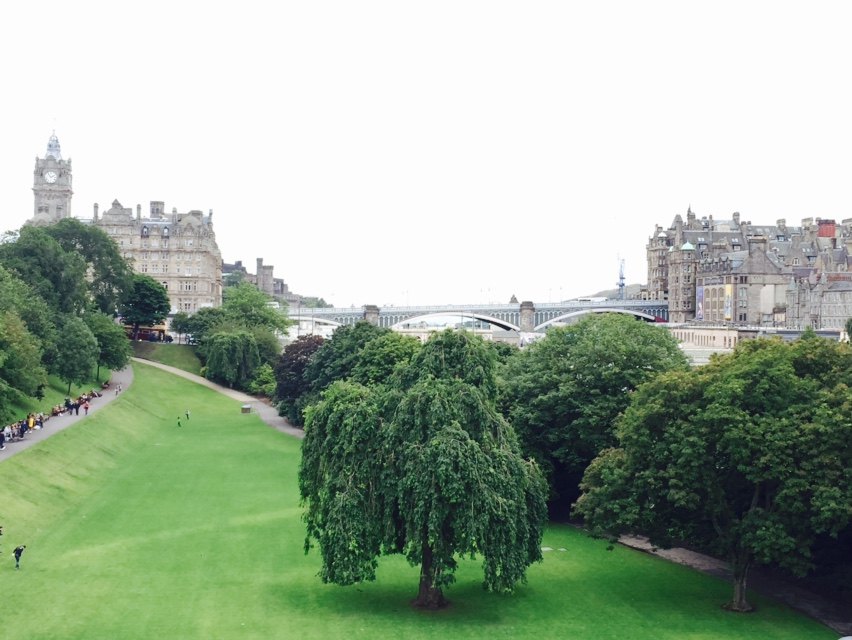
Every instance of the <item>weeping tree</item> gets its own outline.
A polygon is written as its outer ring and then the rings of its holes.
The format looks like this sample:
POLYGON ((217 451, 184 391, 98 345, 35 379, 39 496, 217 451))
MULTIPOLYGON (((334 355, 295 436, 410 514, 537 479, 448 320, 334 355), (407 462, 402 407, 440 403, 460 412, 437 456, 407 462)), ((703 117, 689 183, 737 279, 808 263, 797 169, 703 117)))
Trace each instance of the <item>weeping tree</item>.
POLYGON ((254 335, 246 330, 216 332, 209 340, 207 356, 206 376, 210 379, 226 383, 231 387, 241 387, 248 384, 253 378, 256 370, 261 363, 257 345, 254 335))
POLYGON ((447 605, 443 590, 453 583, 458 557, 482 555, 485 589, 506 593, 525 580, 526 567, 542 558, 540 545, 546 514, 547 486, 536 464, 521 457, 515 433, 495 407, 494 354, 481 339, 464 332, 446 331, 433 337, 404 368, 396 371, 386 385, 367 386, 349 381, 336 381, 324 393, 321 401, 307 409, 299 480, 307 527, 306 553, 316 540, 322 554, 321 580, 343 585, 374 579, 379 556, 400 553, 414 566, 420 565, 419 590, 412 605, 433 610, 447 605))

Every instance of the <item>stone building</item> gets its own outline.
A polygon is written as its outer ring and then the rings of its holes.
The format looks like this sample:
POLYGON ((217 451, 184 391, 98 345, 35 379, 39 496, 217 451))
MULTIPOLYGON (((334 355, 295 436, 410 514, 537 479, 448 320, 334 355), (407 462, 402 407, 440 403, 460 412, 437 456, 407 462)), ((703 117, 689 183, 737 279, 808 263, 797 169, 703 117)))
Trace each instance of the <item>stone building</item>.
POLYGON ((642 294, 649 299, 669 299, 671 322, 695 321, 708 323, 819 329, 842 326, 852 314, 852 278, 848 276, 852 239, 852 218, 837 225, 834 220, 805 218, 800 227, 788 227, 785 220, 778 220, 775 225, 753 225, 734 213, 730 220, 714 220, 712 216, 699 218, 689 208, 685 221, 677 214, 668 230, 657 226, 646 247, 648 270, 648 289, 642 294))
POLYGON ((34 209, 32 221, 35 224, 49 224, 71 215, 72 183, 72 167, 70 158, 66 161, 62 158, 60 146, 58 139, 54 131, 49 140, 46 153, 44 158, 36 157, 34 173, 34 209))
POLYGON ((168 292, 172 314, 181 311, 191 314, 204 307, 219 307, 222 301, 222 262, 212 225, 212 210, 206 216, 199 210, 179 213, 173 208, 171 213, 165 214, 163 201, 151 201, 148 216, 142 217, 141 205, 136 206, 135 216, 132 209, 123 207, 116 199, 110 209, 99 216, 98 205, 94 205, 92 224, 98 226, 117 243, 122 254, 130 263, 136 272, 147 275, 162 283, 168 292))
POLYGON ((256 274, 249 273, 247 269, 240 260, 232 264, 223 262, 222 268, 223 278, 226 282, 229 278, 236 277, 243 281, 252 283, 263 292, 277 300, 285 302, 292 307, 301 302, 302 297, 290 291, 288 286, 283 279, 274 277, 274 267, 270 265, 265 265, 262 258, 256 258, 256 274))
MULTIPOLYGON (((174 208, 167 215, 163 201, 151 201, 147 215, 143 217, 141 205, 137 205, 135 213, 115 199, 110 209, 99 215, 99 207, 95 203, 92 220, 80 220, 101 229, 118 244, 120 251, 136 272, 148 275, 161 283, 168 291, 172 314, 181 311, 192 313, 201 308, 220 306, 222 301, 222 262, 212 223, 212 210, 206 216, 198 209, 180 214, 174 208)), ((34 216, 28 224, 47 225, 71 216, 72 178, 71 160, 64 161, 61 156, 59 141, 55 134, 50 137, 45 158, 36 158, 33 189, 35 204, 34 216)))

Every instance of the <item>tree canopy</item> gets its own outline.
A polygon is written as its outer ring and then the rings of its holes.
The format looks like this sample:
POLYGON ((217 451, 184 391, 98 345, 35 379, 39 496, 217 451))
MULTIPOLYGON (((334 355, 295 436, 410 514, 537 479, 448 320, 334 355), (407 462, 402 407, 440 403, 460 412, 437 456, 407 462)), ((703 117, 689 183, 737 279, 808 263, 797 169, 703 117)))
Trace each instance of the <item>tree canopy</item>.
POLYGON ((579 496, 578 484, 587 466, 601 450, 615 444, 614 421, 630 402, 631 393, 643 382, 663 371, 687 369, 688 362, 670 333, 663 328, 620 314, 601 314, 588 317, 572 325, 549 330, 545 337, 509 358, 502 376, 500 408, 517 430, 525 453, 534 457, 546 471, 550 479, 555 517, 566 518, 568 506, 579 496))
POLYGON ((97 361, 98 369, 95 376, 100 376, 100 367, 104 366, 112 370, 122 370, 129 362, 132 355, 132 350, 123 327, 116 323, 111 316, 97 311, 93 311, 86 314, 83 318, 96 340, 98 346, 97 361))
POLYGON ((59 329, 61 337, 58 342, 57 351, 56 372, 64 381, 68 382, 69 390, 72 383, 82 383, 89 379, 96 365, 99 351, 97 341, 91 331, 81 318, 71 315, 66 315, 62 319, 59 329))
POLYGON ((307 525, 306 552, 314 539, 319 543, 323 562, 321 579, 343 585, 374 579, 379 555, 400 553, 422 570, 415 606, 434 609, 447 604, 442 590, 453 582, 458 556, 482 554, 485 588, 507 592, 524 579, 527 566, 541 558, 540 544, 545 517, 546 486, 535 463, 522 459, 513 430, 495 409, 494 354, 481 339, 464 332, 447 331, 432 337, 391 385, 366 385, 342 381, 334 382, 323 394, 322 401, 308 408, 299 478, 307 525))
POLYGON ((741 343, 732 355, 713 359, 710 365, 693 371, 665 373, 637 389, 618 427, 618 446, 603 451, 586 472, 577 509, 593 532, 615 535, 627 531, 643 533, 661 547, 685 540, 730 560, 734 573, 734 595, 729 607, 738 611, 750 610, 745 587, 751 565, 775 563, 801 576, 811 565, 811 550, 819 534, 836 535, 852 519, 852 435, 848 417, 852 402, 849 347, 814 337, 790 345, 779 340, 758 340, 741 343))
POLYGON ((120 313, 125 323, 132 324, 134 328, 134 338, 138 333, 139 326, 155 325, 164 321, 170 310, 169 298, 165 288, 158 282, 149 276, 142 274, 134 274, 132 278, 132 284, 122 300, 120 306, 120 313))
POLYGON ((275 302, 272 298, 250 283, 242 282, 224 289, 222 308, 226 321, 234 325, 249 328, 263 327, 273 331, 284 332, 290 324, 285 313, 270 304, 275 302))
POLYGON ((87 286, 94 306, 103 313, 114 316, 125 293, 132 285, 132 270, 126 260, 122 257, 116 242, 98 227, 84 224, 73 218, 65 218, 52 225, 45 227, 44 231, 56 240, 65 251, 81 256, 86 264, 89 276, 87 286))
POLYGON ((382 328, 365 321, 361 321, 354 324, 338 327, 334 332, 331 339, 325 341, 309 362, 304 374, 305 378, 309 383, 312 391, 317 392, 321 391, 334 382, 348 379, 359 361, 361 351, 370 340, 391 331, 386 328, 382 328))
POLYGON ((24 226, 16 241, 0 244, 0 263, 13 272, 25 282, 54 310, 61 313, 72 313, 81 312, 87 305, 86 263, 79 254, 67 251, 43 228, 24 226))
POLYGON ((304 378, 304 373, 309 361, 325 340, 320 335, 304 335, 286 346, 279 358, 274 370, 276 384, 275 397, 278 402, 279 414, 286 416, 290 423, 300 427, 303 423, 302 410, 308 404, 302 399, 310 390, 310 383, 304 378))

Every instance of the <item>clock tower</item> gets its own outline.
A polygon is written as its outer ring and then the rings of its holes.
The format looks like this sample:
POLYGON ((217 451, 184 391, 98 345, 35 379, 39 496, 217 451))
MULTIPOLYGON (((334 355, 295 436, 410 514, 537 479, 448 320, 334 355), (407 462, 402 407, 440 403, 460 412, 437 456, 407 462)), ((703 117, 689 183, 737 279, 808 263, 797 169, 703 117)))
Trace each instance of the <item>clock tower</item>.
POLYGON ((62 159, 59 141, 55 133, 50 137, 44 158, 36 158, 34 174, 34 216, 30 223, 38 225, 48 225, 71 216, 72 180, 72 173, 71 160, 66 161, 62 159))

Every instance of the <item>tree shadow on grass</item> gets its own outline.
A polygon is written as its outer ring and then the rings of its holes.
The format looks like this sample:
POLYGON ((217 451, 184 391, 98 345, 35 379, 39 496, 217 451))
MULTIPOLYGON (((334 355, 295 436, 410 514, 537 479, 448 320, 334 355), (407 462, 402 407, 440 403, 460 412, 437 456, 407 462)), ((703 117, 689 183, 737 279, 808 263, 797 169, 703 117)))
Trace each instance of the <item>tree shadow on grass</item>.
POLYGON ((506 607, 514 600, 520 602, 523 598, 521 586, 514 594, 498 594, 485 592, 480 581, 459 581, 444 591, 450 603, 447 608, 436 611, 425 611, 414 607, 410 604, 417 594, 417 573, 412 573, 410 584, 395 580, 389 580, 358 584, 344 587, 322 583, 315 577, 316 584, 295 589, 293 582, 285 581, 270 586, 267 593, 271 607, 282 610, 297 610, 307 616, 338 616, 342 618, 386 619, 395 618, 401 621, 426 619, 436 622, 447 621, 456 624, 460 622, 475 624, 499 624, 506 607))

